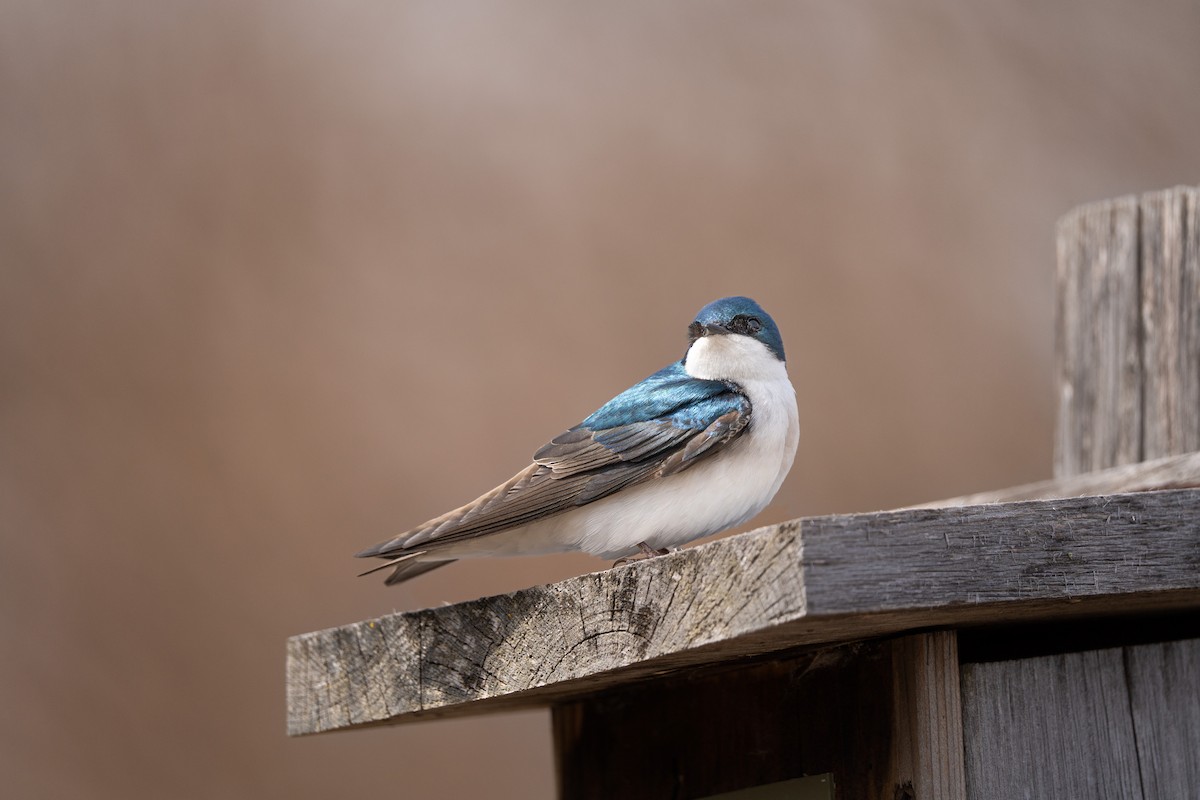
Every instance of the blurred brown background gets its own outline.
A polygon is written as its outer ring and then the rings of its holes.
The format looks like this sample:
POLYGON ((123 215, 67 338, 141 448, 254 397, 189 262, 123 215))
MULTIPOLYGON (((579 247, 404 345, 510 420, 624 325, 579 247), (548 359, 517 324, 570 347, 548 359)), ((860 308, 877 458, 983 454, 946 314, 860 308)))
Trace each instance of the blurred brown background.
POLYGON ((6 2, 0 13, 0 793, 7 797, 551 797, 554 783, 547 715, 529 713, 288 740, 284 735, 283 647, 286 636, 384 613, 524 587, 606 566, 583 556, 461 564, 394 590, 355 575, 354 551, 475 496, 522 466, 535 448, 621 389, 683 353, 686 325, 703 302, 734 292, 758 297, 782 325, 801 408, 804 438, 793 474, 759 524, 809 514, 871 510, 1049 477, 1052 412, 1054 222, 1081 201, 1200 180, 1200 6, 1194 2, 1011 4, 778 3, 125 2, 6 2))

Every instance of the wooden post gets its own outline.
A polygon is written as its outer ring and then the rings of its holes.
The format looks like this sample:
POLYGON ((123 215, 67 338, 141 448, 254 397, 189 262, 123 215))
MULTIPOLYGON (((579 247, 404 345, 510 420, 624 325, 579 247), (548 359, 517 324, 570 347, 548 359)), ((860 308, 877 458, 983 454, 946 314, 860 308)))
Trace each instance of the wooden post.
POLYGON ((1101 469, 1200 450, 1200 191, 1181 187, 1087 205, 1065 216, 1058 226, 1058 364, 1060 393, 1054 476, 1064 478, 1101 469))
POLYGON ((892 674, 894 683, 892 725, 892 753, 889 780, 884 783, 896 787, 893 798, 908 797, 915 799, 954 798, 965 797, 964 750, 957 637, 953 630, 900 638, 892 645, 892 674))
POLYGON ((1200 190, 1182 188, 1143 196, 1141 206, 1141 294, 1143 398, 1142 460, 1200 450, 1200 201, 1200 190))
MULTIPOLYGON (((1058 226, 1058 316, 1059 419, 1054 473, 1060 481, 1085 473, 1170 456, 1183 456, 1169 462, 1178 479, 1194 482, 1196 476, 1178 468, 1193 459, 1200 446, 1200 194, 1193 188, 1179 188, 1088 205, 1067 215, 1058 226)), ((968 796, 973 800, 1042 797, 1077 799, 1096 797, 1161 798, 1192 796, 1200 782, 1200 703, 1199 640, 963 665, 963 697, 968 796)), ((1183 549, 1200 552, 1200 540, 1189 535, 1183 549)), ((1118 554, 1128 554, 1131 543, 1114 543, 1118 554)))

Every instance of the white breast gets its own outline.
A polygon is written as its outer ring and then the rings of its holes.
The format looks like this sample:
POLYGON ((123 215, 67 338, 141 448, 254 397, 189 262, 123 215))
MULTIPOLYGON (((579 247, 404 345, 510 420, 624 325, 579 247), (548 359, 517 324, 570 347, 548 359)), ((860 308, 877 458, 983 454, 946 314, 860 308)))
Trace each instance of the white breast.
POLYGON ((693 540, 739 525, 757 515, 773 498, 792 465, 798 442, 798 420, 794 389, 785 379, 743 386, 753 406, 750 427, 728 449, 679 474, 633 488, 598 503, 586 521, 586 530, 579 548, 605 558, 615 558, 633 552, 642 540, 654 548, 675 548, 693 540))

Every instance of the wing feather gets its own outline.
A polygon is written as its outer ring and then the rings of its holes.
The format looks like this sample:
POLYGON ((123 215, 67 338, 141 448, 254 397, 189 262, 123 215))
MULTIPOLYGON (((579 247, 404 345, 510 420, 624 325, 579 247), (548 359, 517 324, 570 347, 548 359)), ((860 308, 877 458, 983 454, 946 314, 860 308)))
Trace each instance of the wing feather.
POLYGON ((360 557, 394 558, 420 550, 434 554, 440 546, 513 528, 601 499, 628 486, 680 472, 725 447, 745 430, 751 419, 751 403, 737 388, 724 383, 691 379, 675 364, 612 400, 581 424, 555 437, 535 454, 533 464, 474 501, 360 553, 360 557), (653 390, 649 400, 638 396, 648 383, 653 390))

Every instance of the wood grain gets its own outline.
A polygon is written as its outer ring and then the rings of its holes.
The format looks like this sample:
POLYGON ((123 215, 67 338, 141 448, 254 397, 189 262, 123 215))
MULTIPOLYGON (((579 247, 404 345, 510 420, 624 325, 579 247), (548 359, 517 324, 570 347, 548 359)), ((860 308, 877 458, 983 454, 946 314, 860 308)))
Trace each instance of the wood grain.
POLYGON ((1058 226, 1057 356, 1059 379, 1059 409, 1055 454, 1055 477, 1063 478, 1124 464, 1200 450, 1200 189, 1178 186, 1168 190, 1115 199, 1082 207, 1065 216, 1058 226))
POLYGON ((963 665, 963 724, 966 747, 967 797, 971 800, 1025 800, 1029 798, 1054 798, 1058 800, 1090 800, 1109 797, 1136 800, 1143 797, 1137 762, 1137 747, 1126 684, 1122 649, 1118 648, 1004 662, 963 665))
POLYGON ((965 796, 964 749, 960 695, 960 676, 956 634, 951 630, 898 638, 892 646, 893 706, 889 785, 893 787, 892 797, 903 796, 905 787, 910 788, 912 797, 924 800, 959 800, 965 796))
POLYGON ((1142 798, 1146 800, 1174 800, 1199 796, 1200 773, 1200 639, 962 666, 968 797, 992 800, 1044 797, 1083 800, 1099 797, 1142 798))
POLYGON ((1173 800, 1177 798, 1200 797, 1200 638, 1145 646, 1125 648, 1125 665, 1130 697, 1130 704, 1136 735, 1143 794, 1146 800, 1173 800))
POLYGON ((1059 373, 1059 412, 1056 430, 1055 477, 1061 478, 1141 460, 1141 424, 1142 384, 1140 343, 1138 250, 1139 210, 1137 197, 1129 196, 1081 207, 1066 216, 1058 225, 1057 316, 1056 348, 1059 373))
POLYGON ((1157 608, 1200 608, 1200 489, 1087 498, 809 518, 766 528, 655 559, 557 583, 452 606, 397 614, 290 638, 288 649, 289 732, 298 735, 383 722, 562 702, 608 687, 678 669, 805 646, 820 645, 923 628, 1157 608))
POLYGON ((1200 450, 1200 214, 1198 189, 1180 188, 1143 195, 1141 202, 1140 240, 1142 357, 1144 375, 1143 458, 1153 458, 1200 450))

